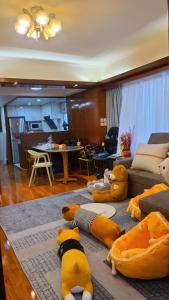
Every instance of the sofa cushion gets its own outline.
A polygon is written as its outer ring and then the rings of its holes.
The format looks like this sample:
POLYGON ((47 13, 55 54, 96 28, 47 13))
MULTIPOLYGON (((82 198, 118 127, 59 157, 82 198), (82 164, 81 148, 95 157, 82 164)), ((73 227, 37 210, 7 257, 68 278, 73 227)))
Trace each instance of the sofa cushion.
POLYGON ((139 206, 141 210, 141 215, 143 219, 147 214, 154 211, 158 211, 161 212, 169 221, 169 190, 165 191, 162 191, 158 193, 152 195, 140 200, 139 205, 139 206))
POLYGON ((164 143, 166 144, 139 144, 133 161, 132 164, 131 168, 136 169, 148 171, 156 174, 160 174, 160 170, 159 166, 162 161, 167 157, 167 153, 169 149, 169 143, 164 143))
POLYGON ((136 182, 141 183, 139 184, 145 185, 145 189, 146 187, 150 187, 158 183, 166 183, 166 182, 162 175, 158 174, 156 174, 146 171, 139 170, 133 169, 128 169, 128 172, 129 176, 133 183, 136 182))
POLYGON ((144 192, 144 189, 147 189, 152 187, 153 185, 161 183, 166 183, 164 178, 160 175, 159 174, 155 174, 145 171, 138 170, 132 169, 128 169, 128 181, 129 179, 128 188, 128 193, 129 197, 133 197, 140 194, 144 192))
POLYGON ((167 132, 160 132, 156 133, 152 133, 150 136, 149 141, 148 139, 148 144, 156 144, 169 143, 169 133, 167 132))

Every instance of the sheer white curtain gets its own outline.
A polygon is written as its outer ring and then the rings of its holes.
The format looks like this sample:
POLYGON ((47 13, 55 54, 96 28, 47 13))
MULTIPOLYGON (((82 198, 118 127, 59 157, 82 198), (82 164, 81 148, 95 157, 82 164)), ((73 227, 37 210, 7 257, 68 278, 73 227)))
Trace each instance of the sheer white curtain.
POLYGON ((134 154, 139 143, 147 143, 149 137, 152 132, 169 132, 169 71, 165 71, 160 73, 131 82, 123 85, 122 90, 122 104, 120 117, 119 138, 122 132, 129 131, 129 128, 134 129, 133 141, 131 148, 132 153, 134 154))

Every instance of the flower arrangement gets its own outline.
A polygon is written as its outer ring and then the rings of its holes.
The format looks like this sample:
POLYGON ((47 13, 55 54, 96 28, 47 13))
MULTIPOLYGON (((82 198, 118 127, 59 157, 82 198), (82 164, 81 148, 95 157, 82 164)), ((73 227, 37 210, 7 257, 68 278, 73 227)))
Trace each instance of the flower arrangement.
POLYGON ((131 132, 131 128, 129 131, 121 134, 120 139, 120 148, 122 152, 123 156, 131 156, 131 152, 130 149, 132 140, 133 132, 132 130, 131 132))

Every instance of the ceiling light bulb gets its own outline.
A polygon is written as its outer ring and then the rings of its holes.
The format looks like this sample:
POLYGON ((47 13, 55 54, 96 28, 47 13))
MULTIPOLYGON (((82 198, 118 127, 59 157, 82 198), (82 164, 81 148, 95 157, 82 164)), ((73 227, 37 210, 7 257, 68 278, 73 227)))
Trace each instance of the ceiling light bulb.
POLYGON ((45 11, 41 10, 36 14, 36 21, 39 25, 43 26, 47 25, 49 21, 49 17, 47 13, 45 11))
POLYGON ((30 27, 31 23, 31 17, 29 15, 25 14, 22 14, 18 16, 18 24, 26 28, 30 27))
POLYGON ((54 18, 53 19, 52 18, 50 22, 49 26, 50 24, 50 28, 53 32, 57 32, 56 33, 60 31, 62 27, 61 24, 61 22, 54 18))
POLYGON ((37 35, 35 29, 30 36, 31 38, 36 39, 37 39, 37 35))
POLYGON ((28 29, 26 27, 22 26, 17 22, 15 25, 15 28, 16 32, 23 35, 26 34, 28 29))
POLYGON ((52 30, 51 29, 49 25, 48 24, 45 28, 44 32, 43 33, 46 40, 48 40, 49 37, 54 37, 56 34, 57 33, 52 30))
POLYGON ((31 38, 36 39, 36 40, 40 38, 40 32, 36 30, 34 30, 30 35, 31 38))
POLYGON ((42 90, 42 87, 31 87, 31 90, 36 90, 34 91, 38 90, 36 91, 41 90, 42 90))

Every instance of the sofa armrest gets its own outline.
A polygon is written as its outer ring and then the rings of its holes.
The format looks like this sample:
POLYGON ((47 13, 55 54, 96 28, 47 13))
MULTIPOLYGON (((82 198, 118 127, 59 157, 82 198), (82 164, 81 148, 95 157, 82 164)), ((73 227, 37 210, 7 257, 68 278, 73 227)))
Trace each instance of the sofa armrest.
POLYGON ((113 164, 115 166, 119 164, 120 164, 124 165, 128 170, 130 168, 133 160, 133 158, 121 157, 123 158, 116 159, 113 164))

